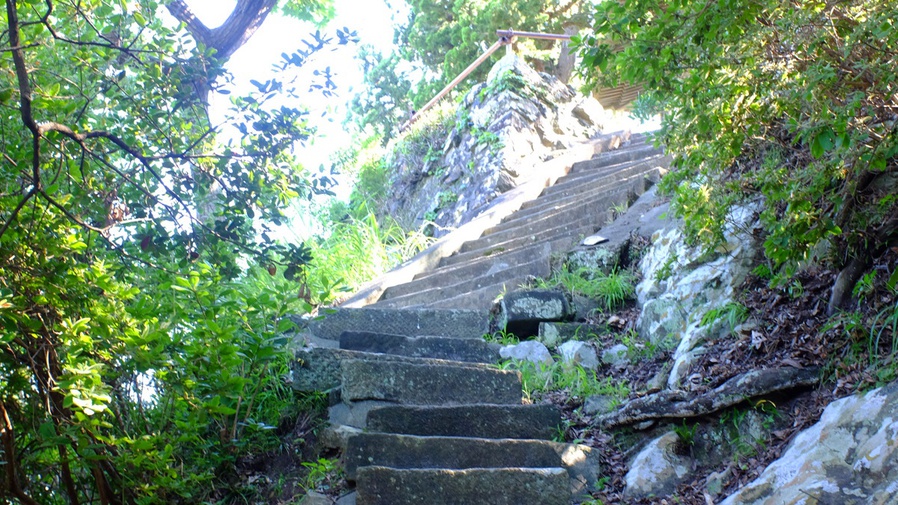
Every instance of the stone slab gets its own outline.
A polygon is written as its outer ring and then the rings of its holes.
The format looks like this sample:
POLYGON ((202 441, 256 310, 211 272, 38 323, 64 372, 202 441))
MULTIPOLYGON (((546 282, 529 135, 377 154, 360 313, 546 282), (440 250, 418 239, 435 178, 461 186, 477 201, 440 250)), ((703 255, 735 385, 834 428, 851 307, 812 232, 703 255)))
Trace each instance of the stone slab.
MULTIPOLYGON (((292 365, 293 378, 292 385, 294 389, 301 391, 327 391, 341 386, 341 362, 350 359, 360 359, 377 360, 385 362, 405 362, 421 364, 444 365, 452 365, 451 361, 428 358, 421 358, 384 354, 375 354, 343 349, 315 347, 299 349, 295 354, 295 359, 292 365)), ((490 369, 494 367, 469 362, 468 366, 490 369)))
POLYGON ((306 329, 316 337, 337 340, 343 331, 363 331, 373 329, 386 333, 409 336, 426 335, 459 338, 480 338, 488 330, 488 318, 484 312, 467 310, 411 310, 372 308, 340 308, 330 310, 322 316, 308 321, 306 329))
POLYGON ((534 257, 529 262, 483 276, 460 280, 454 275, 449 272, 444 279, 442 285, 434 286, 436 278, 425 281, 416 281, 409 283, 403 291, 411 291, 399 296, 383 299, 383 301, 402 307, 417 305, 424 305, 446 299, 461 296, 489 285, 504 283, 523 276, 542 278, 547 277, 551 274, 550 257, 534 257))
POLYGON ((655 147, 650 144, 640 144, 634 146, 598 154, 591 159, 572 164, 571 173, 589 170, 594 170, 602 167, 626 162, 660 154, 663 154, 663 150, 655 147))
POLYGON ((348 360, 341 363, 342 375, 342 397, 344 401, 380 400, 406 404, 430 405, 486 403, 501 404, 522 404, 522 391, 520 373, 516 371, 483 368, 483 367, 422 364, 368 360, 348 360))
POLYGON ((558 322, 568 320, 573 316, 572 308, 565 294, 560 291, 552 290, 520 290, 508 293, 498 304, 497 327, 522 338, 538 335, 540 322, 558 322))
POLYGON ((410 337, 372 332, 360 331, 348 331, 342 333, 340 337, 340 348, 375 353, 381 353, 421 358, 432 358, 464 362, 487 363, 496 363, 499 358, 498 351, 499 345, 478 339, 467 339, 424 336, 418 337, 410 337))
POLYGON ((599 466, 595 452, 588 446, 561 443, 539 440, 490 439, 450 437, 424 437, 404 435, 364 433, 350 438, 344 457, 344 469, 347 480, 354 481, 360 468, 371 465, 395 468, 423 468, 448 469, 521 467, 530 468, 561 467, 565 469, 571 479, 571 490, 579 494, 595 483, 599 466))
POLYGON ((480 404, 460 406, 401 406, 397 405, 376 407, 369 411, 367 417, 367 427, 368 431, 425 436, 463 436, 483 438, 540 439, 547 440, 553 437, 561 423, 560 409, 553 405, 499 405, 480 404))
POLYGON ((375 466, 360 468, 357 483, 357 505, 468 505, 475 504, 506 505, 570 505, 571 499, 566 472, 560 468, 519 468, 450 470, 398 469, 375 466))

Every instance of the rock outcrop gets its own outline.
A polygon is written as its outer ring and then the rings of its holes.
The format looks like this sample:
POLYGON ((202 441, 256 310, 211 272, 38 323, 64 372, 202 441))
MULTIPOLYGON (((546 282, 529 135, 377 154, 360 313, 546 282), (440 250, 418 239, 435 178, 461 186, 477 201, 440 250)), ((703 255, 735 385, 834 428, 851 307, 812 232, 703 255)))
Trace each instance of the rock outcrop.
POLYGON ((780 505, 817 504, 898 504, 898 383, 892 383, 887 387, 837 400, 826 407, 819 422, 796 437, 780 459, 768 466, 758 479, 728 497, 721 505, 750 505, 773 504, 780 505))
POLYGON ((394 176, 383 214, 390 215, 409 228, 416 228, 427 220, 437 224, 434 234, 441 237, 447 230, 469 221, 480 213, 499 195, 530 179, 537 174, 540 163, 555 156, 559 152, 598 134, 607 115, 596 100, 582 95, 550 75, 536 72, 517 56, 510 54, 501 59, 491 70, 487 82, 474 86, 461 101, 440 148, 430 153, 420 166, 403 158, 403 152, 395 152, 390 162, 394 176))

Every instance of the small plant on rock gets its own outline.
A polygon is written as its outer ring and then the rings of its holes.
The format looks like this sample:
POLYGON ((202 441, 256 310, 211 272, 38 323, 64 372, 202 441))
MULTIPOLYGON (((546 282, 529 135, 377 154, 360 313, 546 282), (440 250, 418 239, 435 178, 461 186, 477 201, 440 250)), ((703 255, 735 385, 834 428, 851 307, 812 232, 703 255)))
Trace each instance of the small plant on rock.
POLYGON ((737 326, 748 320, 749 311, 745 306, 738 302, 731 301, 720 307, 715 308, 708 311, 702 316, 701 323, 704 326, 713 326, 716 322, 721 321, 728 330, 728 334, 732 334, 737 326))

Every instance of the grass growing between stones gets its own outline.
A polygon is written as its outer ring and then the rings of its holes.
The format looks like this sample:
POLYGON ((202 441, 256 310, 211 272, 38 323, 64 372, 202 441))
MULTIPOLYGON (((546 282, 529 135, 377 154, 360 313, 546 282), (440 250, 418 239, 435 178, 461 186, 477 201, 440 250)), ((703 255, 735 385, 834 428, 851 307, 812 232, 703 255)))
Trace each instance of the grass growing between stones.
POLYGON ((630 391, 627 381, 619 381, 609 377, 599 378, 595 370, 589 370, 576 365, 567 365, 559 361, 550 364, 546 363, 535 363, 527 361, 510 360, 502 363, 501 368, 521 371, 523 389, 525 398, 532 401, 533 395, 552 392, 565 392, 569 397, 581 399, 596 395, 610 396, 618 403, 628 396, 630 391))
POLYGON ((635 296, 636 275, 628 270, 617 268, 608 273, 598 270, 582 267, 572 271, 565 268, 556 272, 548 279, 539 279, 535 282, 535 286, 540 289, 551 289, 561 286, 568 294, 583 296, 597 301, 602 309, 606 311, 613 311, 635 296))

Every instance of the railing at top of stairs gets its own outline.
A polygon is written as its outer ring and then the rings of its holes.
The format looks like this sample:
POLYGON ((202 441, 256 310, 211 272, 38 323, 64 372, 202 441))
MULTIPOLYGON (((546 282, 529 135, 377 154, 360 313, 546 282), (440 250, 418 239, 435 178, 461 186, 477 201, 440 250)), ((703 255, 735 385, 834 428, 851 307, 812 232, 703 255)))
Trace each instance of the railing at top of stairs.
POLYGON ((520 37, 547 40, 570 40, 570 35, 564 34, 548 34, 544 33, 516 31, 510 29, 508 30, 497 30, 496 33, 499 39, 479 57, 473 62, 448 84, 433 98, 411 116, 408 121, 400 127, 400 131, 405 131, 422 115, 436 104, 502 46, 508 46, 509 49, 516 39, 520 37))

